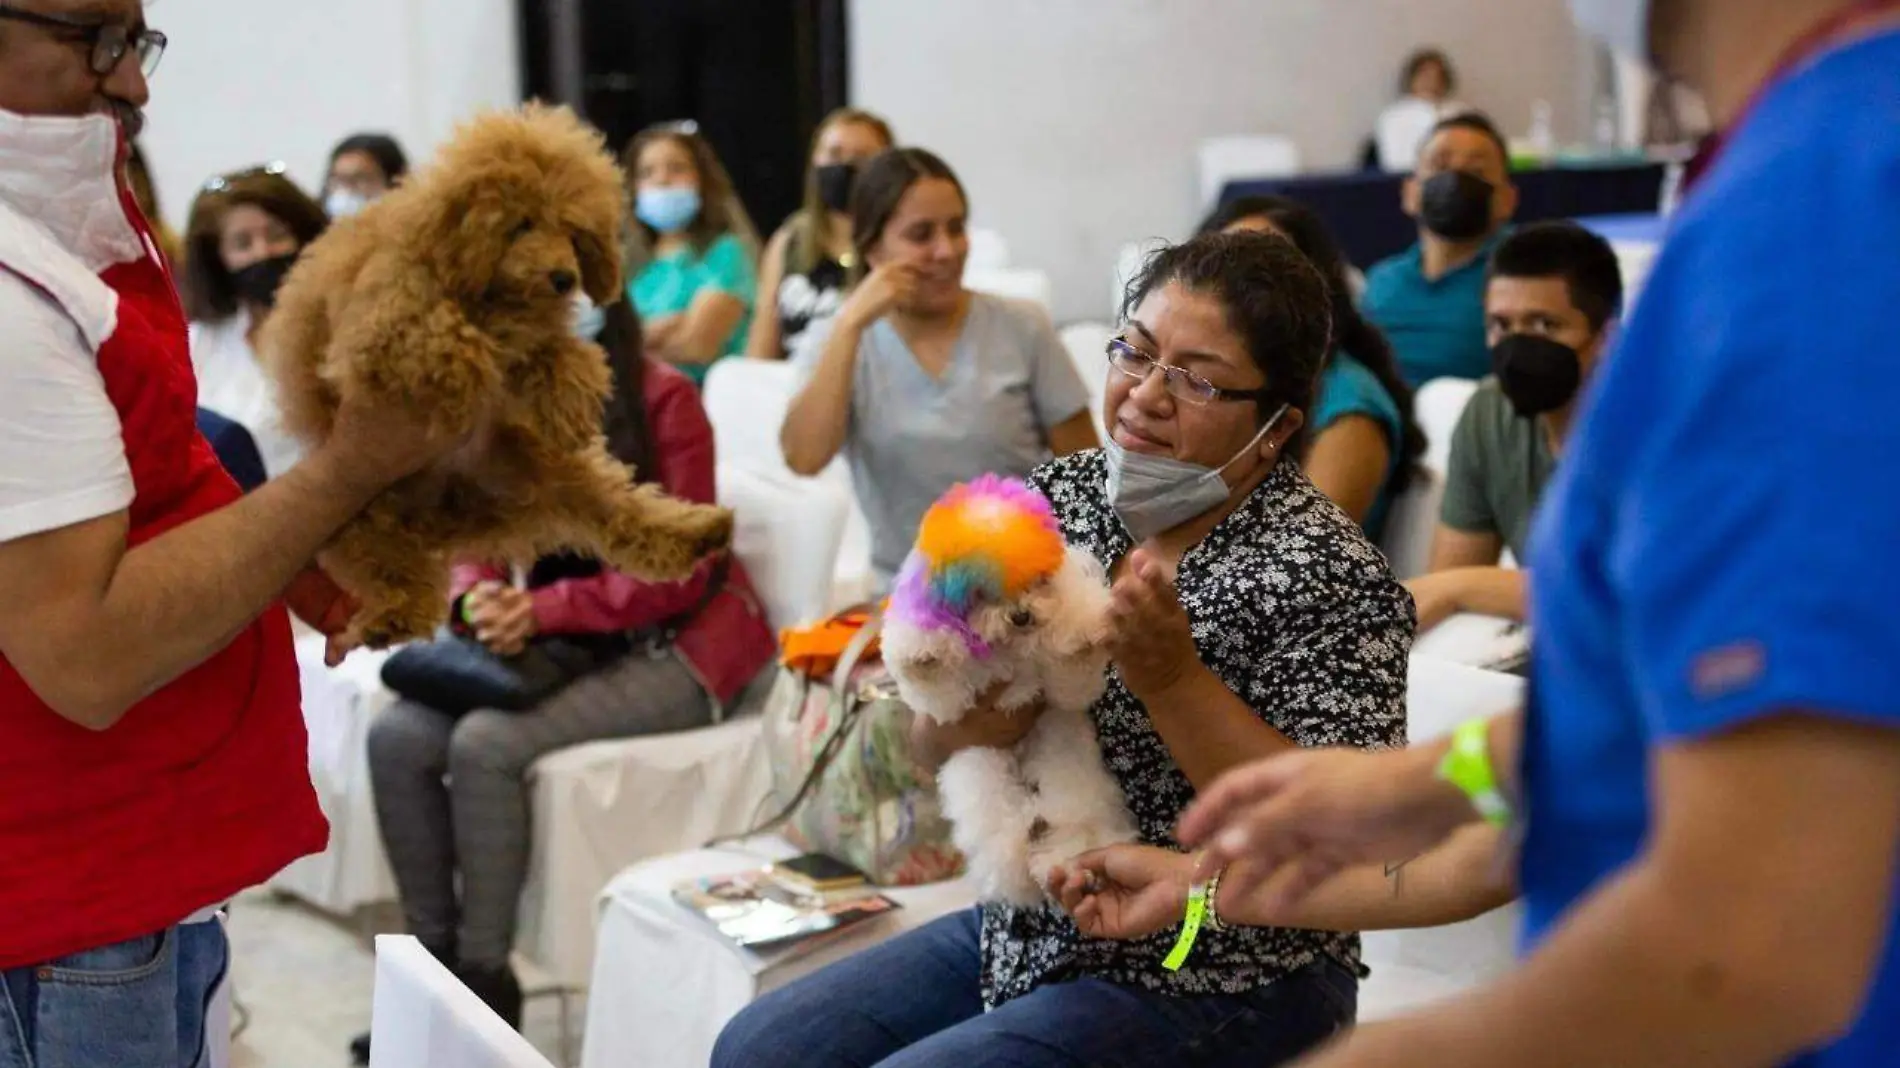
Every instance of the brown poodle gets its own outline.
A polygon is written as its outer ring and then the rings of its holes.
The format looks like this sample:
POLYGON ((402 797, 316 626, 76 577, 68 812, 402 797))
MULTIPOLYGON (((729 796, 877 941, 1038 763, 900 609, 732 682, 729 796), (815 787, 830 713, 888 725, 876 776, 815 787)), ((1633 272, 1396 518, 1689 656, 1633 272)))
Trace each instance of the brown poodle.
POLYGON ((430 635, 447 618, 450 557, 525 561, 565 548, 591 553, 618 570, 659 581, 690 576, 701 556, 729 545, 732 519, 725 510, 666 497, 653 485, 634 486, 630 470, 609 455, 600 429, 612 379, 602 350, 572 334, 576 288, 602 305, 622 298, 618 250, 625 212, 625 184, 601 137, 567 110, 532 106, 483 116, 461 127, 429 168, 310 245, 281 289, 263 344, 289 431, 313 446, 330 434, 341 397, 364 394, 383 406, 404 405, 466 441, 446 458, 382 493, 322 551, 320 564, 361 605, 343 639, 377 647, 430 635))

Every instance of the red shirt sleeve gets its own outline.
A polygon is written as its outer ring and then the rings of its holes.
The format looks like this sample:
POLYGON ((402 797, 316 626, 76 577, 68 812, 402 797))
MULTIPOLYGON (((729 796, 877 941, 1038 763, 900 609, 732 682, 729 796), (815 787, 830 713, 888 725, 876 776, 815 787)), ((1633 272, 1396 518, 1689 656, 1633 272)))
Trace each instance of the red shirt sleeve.
MULTIPOLYGON (((655 626, 694 608, 704 596, 714 565, 708 560, 686 581, 667 583, 646 582, 609 569, 593 577, 559 581, 532 591, 537 630, 547 634, 602 633, 655 626)), ((713 432, 696 389, 683 374, 649 359, 645 375, 645 408, 655 448, 657 482, 670 495, 685 500, 712 504, 715 499, 715 457, 713 432)))

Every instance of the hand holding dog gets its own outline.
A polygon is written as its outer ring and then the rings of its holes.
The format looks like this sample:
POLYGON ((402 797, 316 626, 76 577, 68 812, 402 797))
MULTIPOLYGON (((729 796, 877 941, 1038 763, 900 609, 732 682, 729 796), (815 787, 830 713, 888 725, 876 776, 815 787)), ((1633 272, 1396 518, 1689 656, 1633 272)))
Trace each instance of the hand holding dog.
POLYGON ((1137 548, 1128 555, 1122 575, 1112 586, 1107 647, 1126 687, 1146 704, 1187 677, 1201 662, 1193 639, 1189 620, 1176 592, 1171 570, 1148 549, 1137 548))
POLYGON ((1000 684, 979 697, 976 704, 954 723, 938 723, 921 714, 915 718, 912 731, 913 748, 922 764, 934 770, 962 749, 975 747, 1011 750, 1033 730, 1043 710, 1043 705, 1039 702, 1005 711, 995 704, 1003 688, 1000 684))
POLYGON ((357 394, 347 394, 337 408, 333 432, 312 452, 312 461, 325 464, 346 488, 367 498, 426 467, 455 448, 463 437, 432 426, 429 417, 402 404, 388 404, 357 394))

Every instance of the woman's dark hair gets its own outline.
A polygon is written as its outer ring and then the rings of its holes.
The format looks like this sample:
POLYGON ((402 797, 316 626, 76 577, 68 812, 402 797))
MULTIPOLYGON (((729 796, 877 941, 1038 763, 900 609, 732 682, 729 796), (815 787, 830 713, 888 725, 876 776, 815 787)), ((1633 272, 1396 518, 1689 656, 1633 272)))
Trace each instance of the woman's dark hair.
POLYGON ((242 306, 229 271, 225 268, 220 248, 223 225, 231 208, 243 205, 256 207, 282 222, 292 232, 301 250, 322 234, 330 222, 323 208, 274 166, 269 168, 256 168, 215 179, 196 198, 191 207, 184 244, 184 274, 181 294, 188 317, 193 321, 214 322, 233 316, 242 306))
POLYGON ((1403 64, 1397 89, 1400 96, 1409 95, 1413 81, 1421 70, 1428 65, 1437 65, 1443 73, 1447 93, 1455 92, 1457 83, 1455 71, 1446 53, 1437 48, 1421 48, 1410 54, 1403 64))
MULTIPOLYGON (((1263 422, 1282 404, 1310 413, 1317 381, 1332 343, 1331 289, 1314 265, 1288 241, 1273 235, 1244 232, 1200 234, 1185 242, 1160 249, 1147 260, 1128 286, 1120 314, 1125 322, 1149 294, 1171 283, 1214 299, 1224 308, 1230 329, 1244 341, 1250 357, 1267 380, 1257 402, 1257 419, 1263 422)), ((1296 456, 1304 453, 1306 430, 1304 424, 1283 450, 1296 456)))
POLYGON ((1496 249, 1487 268, 1487 283, 1496 277, 1525 278, 1559 278, 1565 283, 1572 304, 1584 315, 1593 331, 1601 331, 1608 321, 1620 314, 1623 296, 1621 269, 1613 249, 1604 238, 1571 221, 1551 221, 1528 224, 1512 232, 1496 249))
POLYGON ((379 133, 358 133, 344 139, 332 151, 329 162, 332 170, 339 158, 350 153, 362 153, 374 159, 389 185, 393 186, 408 172, 407 158, 396 140, 388 135, 379 133))
POLYGON ((1314 264, 1326 280, 1331 293, 1334 345, 1356 359, 1370 371, 1398 406, 1403 438, 1397 445, 1402 461, 1392 481, 1392 490, 1399 493, 1409 484, 1416 461, 1425 453, 1427 441, 1415 418, 1413 390, 1400 373, 1395 355, 1384 333, 1362 315, 1354 301, 1348 279, 1347 263, 1332 235, 1316 212, 1296 200, 1274 194, 1239 197, 1221 206, 1201 224, 1200 233, 1218 232, 1243 219, 1265 218, 1314 264))
POLYGON ((852 244, 858 258, 853 275, 860 276, 868 270, 866 253, 877 243, 905 194, 918 182, 927 179, 945 179, 954 186, 967 211, 969 202, 965 189, 949 165, 936 155, 922 148, 906 147, 888 150, 866 162, 858 175, 851 200, 852 244))
POLYGON ((609 450, 616 458, 634 468, 637 482, 657 482, 657 451, 647 419, 645 399, 646 363, 641 322, 629 299, 620 299, 604 308, 604 325, 596 341, 606 353, 613 380, 613 391, 606 407, 603 428, 609 450))

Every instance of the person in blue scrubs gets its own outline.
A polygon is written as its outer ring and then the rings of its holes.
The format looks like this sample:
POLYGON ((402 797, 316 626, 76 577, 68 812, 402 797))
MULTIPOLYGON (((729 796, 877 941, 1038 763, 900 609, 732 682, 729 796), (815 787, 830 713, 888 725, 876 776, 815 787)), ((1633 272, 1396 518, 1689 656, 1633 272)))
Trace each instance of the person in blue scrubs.
POLYGON ((1368 273, 1362 304, 1365 315, 1389 337, 1405 377, 1415 387, 1437 377, 1481 378, 1490 372, 1483 306, 1486 261, 1517 207, 1518 193, 1509 176, 1509 155, 1504 138, 1487 117, 1473 111, 1439 121, 1423 144, 1417 170, 1403 185, 1403 209, 1419 223, 1419 241, 1411 248, 1375 265, 1368 273))
POLYGON ((1510 823, 1527 917, 1524 966, 1513 975, 1412 1015, 1365 1026, 1308 1063, 1308 1068, 1382 1065, 1869 1068, 1900 1064, 1900 563, 1900 496, 1891 459, 1900 452, 1900 373, 1894 325, 1900 286, 1900 0, 1571 0, 1585 25, 1700 91, 1726 141, 1688 193, 1625 332, 1598 372, 1533 536, 1532 624, 1537 635, 1527 712, 1460 727, 1453 740, 1373 755, 1314 750, 1258 762, 1211 786, 1178 830, 1184 845, 1206 844, 1208 867, 1230 863, 1219 897, 1250 901, 1264 880, 1289 903, 1346 865, 1404 861, 1485 818, 1510 823))

